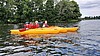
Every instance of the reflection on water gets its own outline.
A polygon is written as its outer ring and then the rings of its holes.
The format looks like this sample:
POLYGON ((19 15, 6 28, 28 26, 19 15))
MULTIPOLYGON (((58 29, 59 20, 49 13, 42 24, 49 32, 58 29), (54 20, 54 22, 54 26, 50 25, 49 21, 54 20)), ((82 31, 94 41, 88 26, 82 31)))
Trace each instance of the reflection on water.
POLYGON ((83 21, 82 21, 79 23, 80 29, 79 31, 82 37, 81 38, 89 39, 99 41, 100 39, 100 20, 85 20, 83 21))
MULTIPOLYGON (((78 32, 71 32, 65 33, 55 34, 51 35, 53 34, 35 35, 22 35, 24 36, 16 35, 8 35, 10 34, 6 35, 2 34, 0 35, 4 35, 6 40, 5 39, 4 41, 4 37, 0 36, 1 38, 0 37, 0 42, 3 42, 1 43, 3 44, 0 43, 0 56, 4 55, 7 56, 100 56, 100 20, 86 20, 79 22, 79 24, 80 30, 79 28, 78 32)), ((7 27, 9 28, 5 28, 8 30, 4 31, 6 32, 5 34, 6 34, 8 33, 5 31, 11 30, 9 29, 13 29, 13 27, 11 28, 7 27)), ((13 26, 16 27, 18 26, 13 26)))

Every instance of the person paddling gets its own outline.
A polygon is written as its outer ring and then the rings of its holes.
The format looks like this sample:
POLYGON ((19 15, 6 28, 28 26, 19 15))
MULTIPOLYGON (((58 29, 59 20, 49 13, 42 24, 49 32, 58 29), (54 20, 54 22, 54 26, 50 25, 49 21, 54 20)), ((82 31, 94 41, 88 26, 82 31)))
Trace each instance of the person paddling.
POLYGON ((29 22, 27 22, 24 24, 24 28, 19 29, 20 33, 21 32, 25 31, 29 29, 29 22))
POLYGON ((34 29, 35 27, 33 23, 31 22, 30 21, 29 28, 30 29, 34 29))
POLYGON ((44 22, 42 27, 49 27, 49 24, 48 26, 47 21, 44 22))
POLYGON ((39 28, 40 26, 38 23, 38 21, 35 21, 34 26, 34 28, 39 28))
POLYGON ((29 29, 30 25, 29 27, 29 22, 26 22, 24 25, 24 27, 26 30, 29 29))

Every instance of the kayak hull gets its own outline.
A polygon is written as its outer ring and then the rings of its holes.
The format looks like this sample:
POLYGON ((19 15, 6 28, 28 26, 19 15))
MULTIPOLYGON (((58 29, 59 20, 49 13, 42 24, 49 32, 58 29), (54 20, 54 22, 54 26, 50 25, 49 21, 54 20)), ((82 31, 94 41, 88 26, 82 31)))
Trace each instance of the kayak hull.
POLYGON ((24 31, 21 32, 19 29, 14 29, 9 31, 11 31, 11 34, 18 34, 22 35, 33 34, 54 34, 63 33, 72 32, 76 32, 78 29, 78 27, 72 27, 68 28, 58 27, 53 27, 49 28, 43 28, 31 29, 24 31))
POLYGON ((58 33, 66 33, 67 32, 66 28, 60 27, 53 27, 50 29, 56 29, 60 32, 58 33))
POLYGON ((60 32, 58 30, 54 29, 48 29, 50 30, 44 29, 46 30, 42 29, 31 29, 21 32, 18 30, 10 30, 11 32, 11 34, 19 34, 23 35, 30 34, 58 34, 60 32))
POLYGON ((78 27, 72 27, 71 28, 67 28, 65 29, 69 32, 75 32, 80 28, 78 27))

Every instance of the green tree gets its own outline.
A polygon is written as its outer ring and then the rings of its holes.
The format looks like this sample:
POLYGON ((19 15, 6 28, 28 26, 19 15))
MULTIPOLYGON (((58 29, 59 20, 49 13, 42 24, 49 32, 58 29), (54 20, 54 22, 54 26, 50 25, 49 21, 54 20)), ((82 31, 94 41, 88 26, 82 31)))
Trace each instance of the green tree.
POLYGON ((14 17, 15 8, 14 10, 15 6, 16 5, 12 5, 14 4, 14 0, 1 0, 0 3, 1 1, 0 9, 0 13, 1 21, 6 22, 8 22, 8 20, 12 21, 16 19, 13 19, 14 17))
POLYGON ((52 13, 54 13, 54 1, 52 0, 47 0, 45 7, 45 11, 44 18, 47 20, 52 22, 53 21, 53 17, 56 16, 52 13))
POLYGON ((71 15, 72 13, 72 17, 70 18, 75 19, 79 19, 77 18, 81 16, 81 15, 78 4, 74 1, 70 1, 70 10, 72 11, 71 15))
POLYGON ((76 19, 81 16, 78 5, 75 1, 63 0, 59 2, 55 7, 55 8, 57 15, 57 19, 61 20, 62 21, 67 21, 72 19, 76 19))
POLYGON ((66 0, 62 0, 58 3, 59 2, 55 3, 54 4, 54 0, 0 0, 0 23, 1 21, 7 23, 5 22, 18 23, 22 23, 28 21, 32 21, 37 20, 41 21, 42 20, 47 20, 51 22, 56 22, 67 21, 75 19, 77 20, 81 15, 78 4, 74 1, 66 0))

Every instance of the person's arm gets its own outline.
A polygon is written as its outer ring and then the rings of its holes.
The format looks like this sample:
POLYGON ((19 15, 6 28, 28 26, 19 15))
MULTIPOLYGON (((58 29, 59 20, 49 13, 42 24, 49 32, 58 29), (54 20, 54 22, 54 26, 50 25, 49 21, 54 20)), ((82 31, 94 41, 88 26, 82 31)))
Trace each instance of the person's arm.
POLYGON ((38 25, 38 29, 40 27, 39 23, 38 25))
POLYGON ((24 24, 24 28, 26 28, 26 24, 24 24))
POLYGON ((44 23, 42 27, 45 27, 45 25, 44 23))

